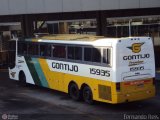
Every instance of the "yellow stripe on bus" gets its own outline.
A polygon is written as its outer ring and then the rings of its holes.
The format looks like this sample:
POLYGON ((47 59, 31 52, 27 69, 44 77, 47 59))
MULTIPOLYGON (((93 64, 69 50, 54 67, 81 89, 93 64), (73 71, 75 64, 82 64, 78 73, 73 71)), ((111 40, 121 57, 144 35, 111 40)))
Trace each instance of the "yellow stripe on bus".
POLYGON ((64 76, 63 78, 64 73, 54 72, 50 70, 46 60, 44 59, 39 59, 39 63, 41 66, 43 72, 45 76, 48 83, 49 88, 56 90, 62 91, 66 92, 64 90, 64 85, 63 80, 64 82, 64 76))
POLYGON ((54 76, 52 76, 52 72, 50 71, 47 63, 45 59, 38 59, 40 65, 45 76, 48 83, 49 88, 50 88, 54 89, 53 85, 55 84, 53 80, 52 82, 51 78, 54 76))

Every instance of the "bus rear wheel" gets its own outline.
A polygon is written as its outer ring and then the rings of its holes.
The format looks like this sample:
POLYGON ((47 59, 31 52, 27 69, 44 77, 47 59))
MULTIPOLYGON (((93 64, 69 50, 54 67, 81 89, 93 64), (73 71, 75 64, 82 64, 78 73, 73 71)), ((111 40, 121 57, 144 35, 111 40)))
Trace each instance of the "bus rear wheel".
POLYGON ((71 83, 69 86, 69 94, 72 99, 77 101, 80 100, 80 92, 76 83, 71 83))
POLYGON ((89 86, 85 86, 83 89, 83 94, 82 92, 83 96, 83 99, 86 103, 91 104, 93 104, 93 95, 91 90, 89 86))

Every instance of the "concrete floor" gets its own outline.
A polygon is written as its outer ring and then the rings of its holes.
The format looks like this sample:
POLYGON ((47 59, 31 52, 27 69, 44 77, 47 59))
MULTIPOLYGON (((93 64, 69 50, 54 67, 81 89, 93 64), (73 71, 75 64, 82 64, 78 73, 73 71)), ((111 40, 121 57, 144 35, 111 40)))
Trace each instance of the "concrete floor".
POLYGON ((150 117, 155 117, 156 119, 160 119, 160 82, 158 79, 156 85, 157 93, 156 97, 147 100, 121 104, 115 105, 103 103, 96 102, 94 105, 89 105, 82 102, 76 102, 70 99, 67 94, 51 90, 46 89, 31 85, 26 85, 28 86, 24 87, 18 84, 18 82, 11 80, 8 79, 8 74, 6 70, 6 72, 1 71, 0 74, 0 120, 1 118, 1 114, 4 118, 6 114, 8 116, 6 117, 14 118, 20 120, 113 120, 111 119, 117 120, 121 120, 125 119, 125 116, 128 115, 138 114, 143 115, 153 115, 150 117))

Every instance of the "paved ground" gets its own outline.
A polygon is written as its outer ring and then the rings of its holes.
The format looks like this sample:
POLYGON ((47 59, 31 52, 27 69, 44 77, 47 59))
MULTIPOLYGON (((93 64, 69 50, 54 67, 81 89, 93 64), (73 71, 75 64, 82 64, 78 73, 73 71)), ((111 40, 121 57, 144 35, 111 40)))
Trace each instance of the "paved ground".
POLYGON ((16 119, 21 120, 72 120, 113 120, 111 119, 117 120, 130 119, 129 117, 134 114, 134 118, 138 113, 143 120, 145 119, 145 118, 153 120, 153 118, 156 119, 160 119, 160 82, 159 80, 155 81, 157 82, 157 93, 156 97, 148 100, 122 104, 114 105, 103 103, 96 102, 95 105, 88 105, 82 102, 76 102, 70 99, 66 94, 55 91, 37 87, 35 86, 29 85, 25 87, 20 86, 17 81, 13 81, 8 79, 8 73, 6 72, 2 72, 1 70, 0 75, 0 119, 7 117, 12 120, 16 119))

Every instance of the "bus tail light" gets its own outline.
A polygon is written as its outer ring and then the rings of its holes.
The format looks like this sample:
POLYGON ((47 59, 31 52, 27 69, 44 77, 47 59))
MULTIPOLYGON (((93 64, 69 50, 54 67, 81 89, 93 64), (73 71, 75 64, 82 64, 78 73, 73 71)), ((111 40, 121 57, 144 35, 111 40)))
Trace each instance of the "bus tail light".
POLYGON ((120 92, 120 82, 117 82, 116 85, 116 91, 119 92, 120 92))

